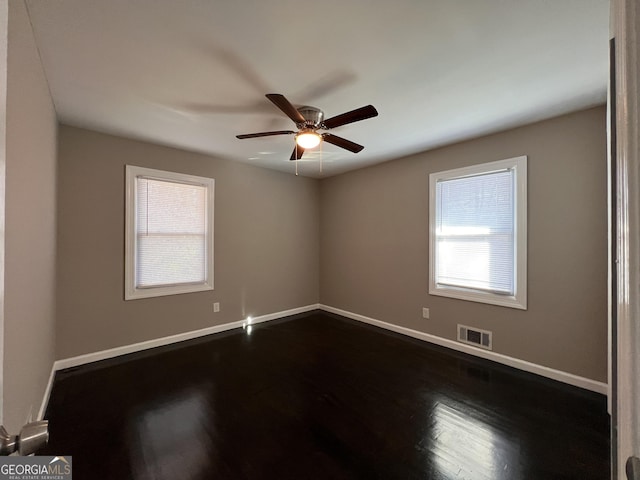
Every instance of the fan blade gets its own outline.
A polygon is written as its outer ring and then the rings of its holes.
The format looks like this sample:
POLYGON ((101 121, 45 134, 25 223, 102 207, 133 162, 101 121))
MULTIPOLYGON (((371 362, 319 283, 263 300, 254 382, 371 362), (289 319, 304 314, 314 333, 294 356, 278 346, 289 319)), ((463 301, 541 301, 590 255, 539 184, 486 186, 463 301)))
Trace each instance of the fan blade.
POLYGON ((357 153, 364 149, 364 146, 360 145, 338 136, 326 132, 323 136, 324 141, 335 145, 342 148, 350 151, 354 153, 357 153))
POLYGON ((322 123, 327 129, 331 129, 340 126, 370 118, 377 116, 378 114, 377 110, 372 105, 369 105, 329 118, 322 123))
POLYGON ((296 144, 290 158, 291 161, 296 160, 300 160, 304 154, 305 150, 304 148, 296 144))
POLYGON ((244 139, 260 137, 280 135, 294 134, 296 132, 288 130, 286 131, 282 130, 280 131, 273 131, 256 133, 248 134, 237 135, 236 138, 240 139, 244 139))
POLYGON ((266 94, 266 97, 273 103, 293 121, 297 124, 301 123, 304 124, 305 120, 298 110, 281 94, 266 94))

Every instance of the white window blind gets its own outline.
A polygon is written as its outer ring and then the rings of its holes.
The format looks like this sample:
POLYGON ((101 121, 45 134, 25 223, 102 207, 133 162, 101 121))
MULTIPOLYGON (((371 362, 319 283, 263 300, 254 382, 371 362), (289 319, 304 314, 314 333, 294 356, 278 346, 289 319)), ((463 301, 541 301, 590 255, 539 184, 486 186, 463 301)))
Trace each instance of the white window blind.
POLYGON ((447 180, 437 181, 436 188, 437 215, 436 222, 436 284, 469 288, 509 295, 514 295, 514 256, 515 252, 514 237, 515 218, 514 197, 515 181, 513 168, 503 171, 447 180))
POLYGON ((127 165, 126 172, 125 273, 125 300, 198 292, 213 290, 213 245, 214 179, 186 174, 127 165))
POLYGON ((206 278, 206 262, 207 216, 206 187, 203 186, 137 177, 136 241, 136 288, 143 288, 190 283, 203 283, 206 278))
POLYGON ((527 156, 513 158, 429 174, 429 294, 522 309, 527 309, 527 156))

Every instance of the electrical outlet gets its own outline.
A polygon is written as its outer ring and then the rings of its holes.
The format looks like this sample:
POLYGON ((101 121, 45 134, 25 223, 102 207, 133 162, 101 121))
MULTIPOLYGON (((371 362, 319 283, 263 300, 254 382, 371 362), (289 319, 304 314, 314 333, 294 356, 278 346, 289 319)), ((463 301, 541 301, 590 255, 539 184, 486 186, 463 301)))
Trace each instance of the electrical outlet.
POLYGON ((430 311, 429 313, 429 308, 423 307, 422 312, 422 314, 423 318, 428 319, 429 319, 430 311))
POLYGON ((219 302, 215 302, 214 304, 213 302, 213 307, 214 313, 216 313, 220 311, 220 304, 219 302))

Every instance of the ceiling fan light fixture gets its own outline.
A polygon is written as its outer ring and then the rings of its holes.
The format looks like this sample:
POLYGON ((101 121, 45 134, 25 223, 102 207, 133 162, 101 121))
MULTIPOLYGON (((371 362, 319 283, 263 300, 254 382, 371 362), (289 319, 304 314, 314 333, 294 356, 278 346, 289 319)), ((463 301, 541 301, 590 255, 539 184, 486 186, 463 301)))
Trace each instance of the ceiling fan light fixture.
POLYGON ((304 130, 296 135, 295 139, 297 144, 301 147, 305 149, 310 149, 314 148, 319 145, 322 138, 319 134, 312 130, 304 130))
POLYGON ((310 106, 302 106, 297 108, 293 105, 281 94, 266 94, 267 98, 290 119, 294 122, 298 131, 288 130, 271 131, 237 135, 237 139, 243 139, 294 134, 295 147, 290 157, 290 161, 300 160, 307 150, 315 148, 320 144, 326 142, 353 153, 357 153, 364 149, 364 146, 330 133, 318 133, 317 130, 328 130, 377 116, 378 112, 373 106, 369 105, 337 115, 325 120, 324 114, 320 109, 310 106))

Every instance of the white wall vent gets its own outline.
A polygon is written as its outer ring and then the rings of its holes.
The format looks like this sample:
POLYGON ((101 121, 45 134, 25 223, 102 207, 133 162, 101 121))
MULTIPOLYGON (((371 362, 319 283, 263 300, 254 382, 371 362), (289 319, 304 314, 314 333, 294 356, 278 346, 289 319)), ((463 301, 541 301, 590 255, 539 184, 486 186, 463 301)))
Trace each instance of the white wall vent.
POLYGON ((492 350, 492 332, 458 324, 458 341, 489 350, 492 350))

